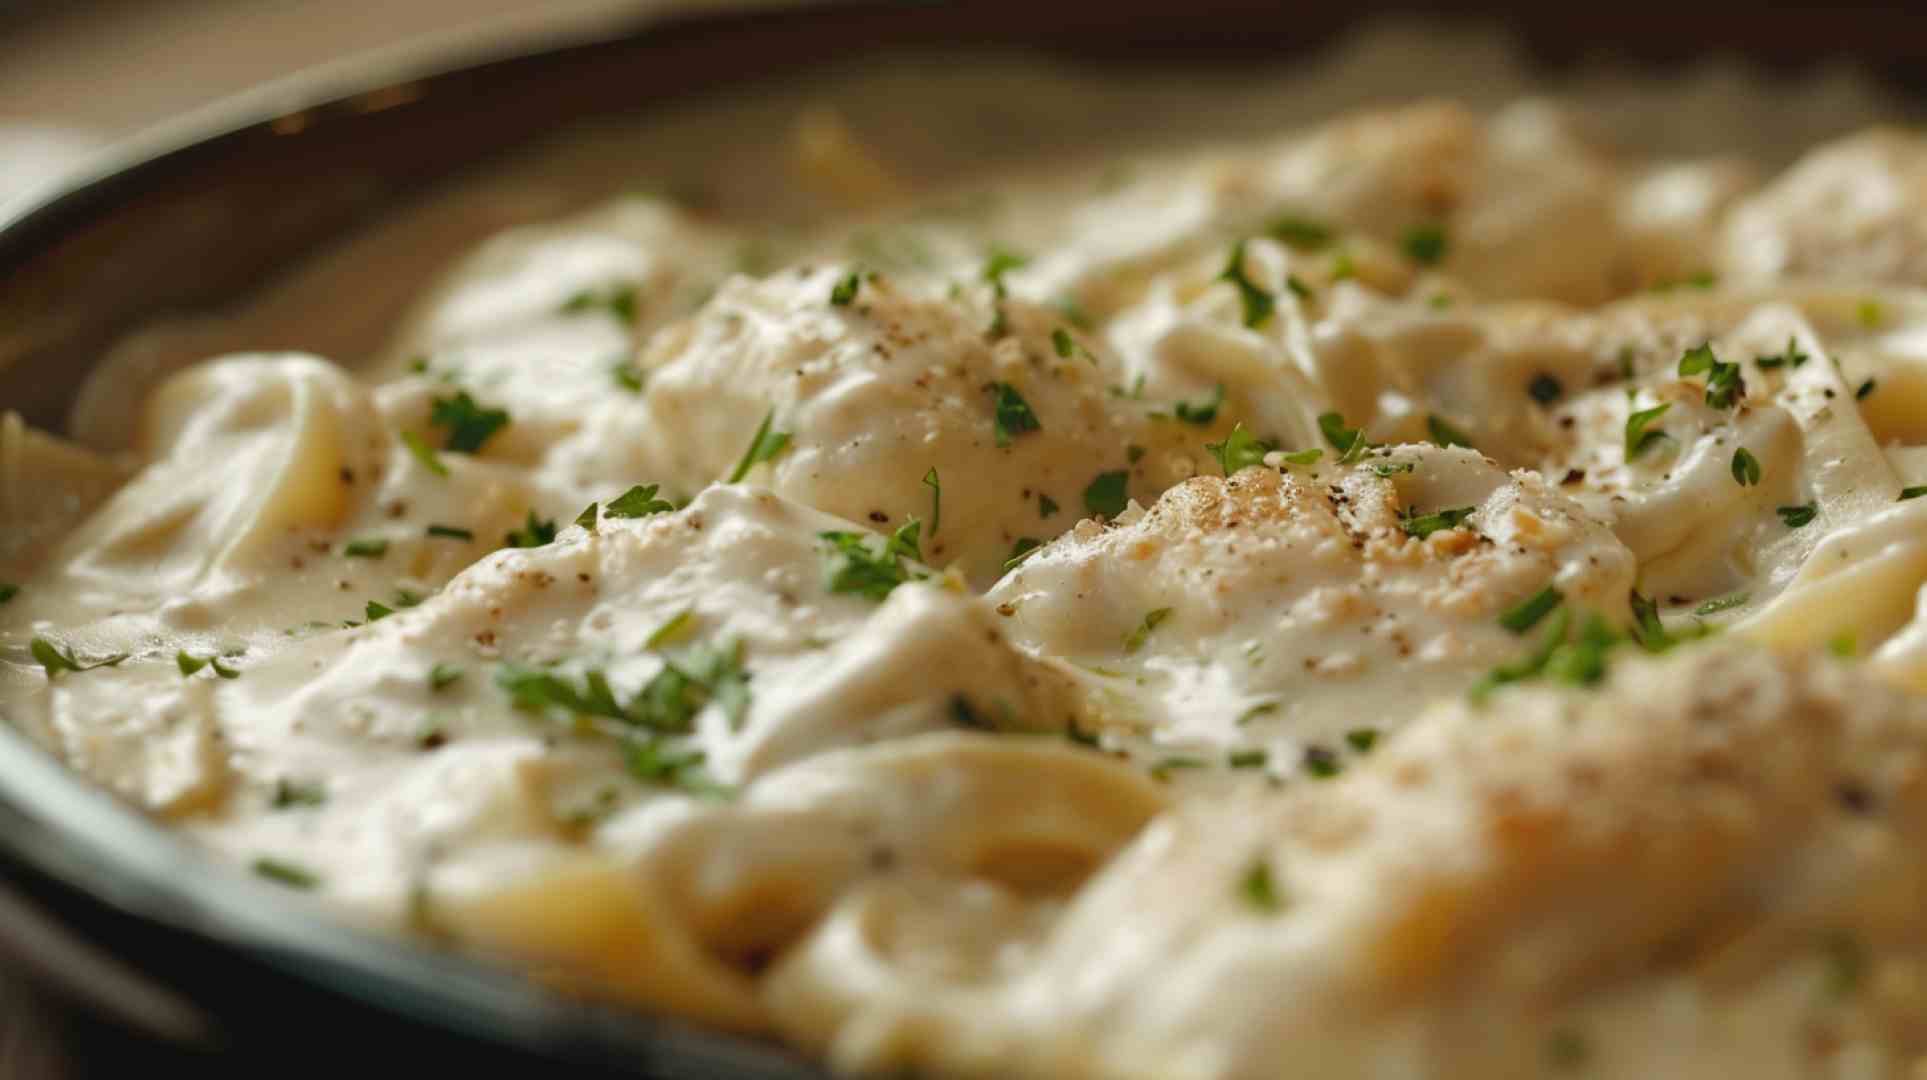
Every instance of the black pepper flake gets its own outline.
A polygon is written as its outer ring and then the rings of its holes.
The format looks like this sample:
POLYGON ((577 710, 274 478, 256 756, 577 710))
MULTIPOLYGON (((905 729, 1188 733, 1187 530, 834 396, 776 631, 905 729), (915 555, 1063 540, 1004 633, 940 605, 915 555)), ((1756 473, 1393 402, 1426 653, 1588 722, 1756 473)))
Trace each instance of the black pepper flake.
POLYGON ((1835 794, 1842 807, 1849 812, 1858 815, 1871 814, 1875 808, 1875 799, 1873 793, 1862 784, 1854 781, 1843 781, 1836 787, 1835 794))

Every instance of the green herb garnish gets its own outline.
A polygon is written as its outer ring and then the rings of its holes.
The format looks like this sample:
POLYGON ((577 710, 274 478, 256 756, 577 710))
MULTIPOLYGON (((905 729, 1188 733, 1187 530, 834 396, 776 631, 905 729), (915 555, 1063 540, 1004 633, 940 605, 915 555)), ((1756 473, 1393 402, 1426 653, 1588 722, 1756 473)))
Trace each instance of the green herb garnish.
POLYGON ((1745 392, 1740 365, 1719 360, 1709 344, 1704 343, 1685 352, 1678 364, 1677 373, 1683 377, 1704 373, 1707 378, 1704 394, 1705 405, 1717 409, 1730 408, 1745 392))
POLYGON ((1083 492, 1084 505, 1091 514, 1113 519, 1126 508, 1129 501, 1127 492, 1129 473, 1123 470, 1099 473, 1083 492))
POLYGON ((1817 516, 1817 503, 1811 502, 1805 505, 1776 507, 1776 512, 1788 528, 1800 528, 1812 522, 1817 516))
POLYGON ((909 581, 912 573, 902 565, 904 558, 917 558, 917 537, 920 524, 913 519, 888 540, 871 534, 847 531, 829 531, 818 534, 831 545, 826 566, 826 586, 832 593, 861 595, 879 603, 898 586, 909 581))
POLYGON ((1625 424, 1625 457, 1628 462, 1635 460, 1655 443, 1671 437, 1661 430, 1650 430, 1650 425, 1670 409, 1670 403, 1663 403, 1648 409, 1635 411, 1630 414, 1625 424))
POLYGON ((426 527, 426 536, 433 537, 451 539, 467 542, 472 542, 474 538, 473 532, 469 529, 438 524, 431 524, 426 527))
POLYGON ((1523 634, 1558 607, 1564 600, 1563 594, 1553 586, 1547 585, 1532 597, 1503 613, 1499 619, 1501 625, 1516 634, 1523 634))
POLYGON ((1262 464, 1264 457, 1274 448, 1270 443, 1254 438, 1239 422, 1221 443, 1205 443, 1205 448, 1218 462, 1224 474, 1227 478, 1248 467, 1262 464))
POLYGON ((482 407, 465 391, 460 391, 453 398, 433 398, 430 419, 431 425, 449 429, 442 448, 454 452, 475 453, 498 431, 511 421, 506 410, 482 407))
POLYGON ((1749 593, 1739 593, 1727 597, 1709 600, 1702 603, 1695 608, 1694 614, 1698 616, 1705 616, 1720 613, 1743 605, 1749 600, 1749 593))
POLYGON ((263 857, 253 861, 251 868, 256 875, 284 886, 302 890, 309 890, 318 886, 321 880, 316 874, 300 866, 276 859, 263 857))
POLYGON ((1734 451, 1730 467, 1733 478, 1741 487, 1754 486, 1760 482, 1762 473, 1760 464, 1747 448, 1741 447, 1734 451))
POLYGON ((1292 215, 1283 215, 1273 220, 1264 228, 1267 234, 1293 248, 1302 251, 1316 251, 1328 247, 1334 240, 1334 231, 1325 224, 1309 219, 1292 215))
POLYGON ((756 464, 773 460, 787 447, 791 438, 790 433, 773 431, 772 426, 775 409, 771 408, 762 420, 743 455, 724 482, 732 484, 740 482, 756 464))
POLYGON ((855 300, 861 285, 862 275, 857 271, 853 270, 834 284, 828 302, 833 306, 848 306, 855 300))
POLYGON ((558 529, 555 521, 540 519, 532 509, 527 512, 524 526, 504 535, 504 546, 515 548, 533 548, 543 546, 553 541, 556 537, 558 529))
POLYGON ((379 559, 386 555, 388 547, 387 539, 359 539, 347 542, 342 549, 342 556, 349 557, 379 559))
POLYGON ((327 800, 327 792, 325 786, 318 782, 299 782, 290 780, 284 777, 277 780, 271 806, 275 809, 287 809, 297 807, 310 807, 324 805, 327 800))
POLYGON ((994 397, 994 415, 993 428, 996 445, 1002 448, 1010 445, 1014 437, 1030 432, 1041 430, 1041 424, 1028 403, 1010 383, 994 382, 989 387, 994 397))
POLYGON ((1334 449, 1340 452, 1339 464, 1349 464, 1358 461, 1372 445, 1365 438, 1361 428, 1346 428, 1344 417, 1339 412, 1325 412, 1316 419, 1321 432, 1334 449))
POLYGON ((633 284, 600 293, 589 289, 576 293, 565 302, 560 310, 564 313, 573 314, 596 310, 602 310, 626 326, 632 327, 636 324, 638 312, 637 289, 633 284))
POLYGON ((1023 537, 1015 542, 1009 555, 1003 564, 1003 569, 1006 573, 1020 564, 1032 554, 1043 546, 1043 542, 1035 538, 1023 537))
POLYGON ((1123 643, 1126 653, 1135 653, 1142 647, 1153 631, 1173 614, 1173 608, 1165 607, 1147 612, 1138 626, 1125 637, 1123 643))
POLYGON ((1040 493, 1038 497, 1038 510, 1040 518, 1046 519, 1057 513, 1060 509, 1059 504, 1048 495, 1040 493))
POLYGON ((463 677, 463 669, 451 664, 437 662, 431 669, 429 675, 429 682, 432 691, 438 692, 446 688, 463 677))
POLYGON ((922 484, 932 490, 932 511, 930 535, 934 538, 940 528, 941 518, 941 504, 942 492, 940 476, 937 469, 932 465, 922 479, 922 484))
POLYGON ((223 664, 218 655, 211 655, 206 658, 197 658, 182 650, 177 652, 176 661, 178 669, 183 677, 189 677, 206 668, 218 677, 224 679, 234 679, 239 677, 240 672, 223 664))
POLYGON ((1923 495, 1927 495, 1927 486, 1909 486, 1902 489, 1897 501, 1905 501, 1917 498, 1923 495))
POLYGON ((124 653, 114 654, 96 661, 80 661, 69 646, 64 647, 47 638, 36 636, 30 641, 30 653, 42 667, 50 680, 63 672, 83 672, 105 667, 116 666, 129 658, 130 654, 124 653))
POLYGON ((1207 426, 1214 422, 1225 397, 1225 387, 1221 384, 1217 384, 1210 396, 1196 404, 1181 400, 1177 402, 1173 408, 1173 414, 1177 419, 1200 426, 1207 426))
POLYGON ((449 472, 446 464, 442 462, 434 449, 424 440, 413 432, 404 430, 400 434, 401 440, 416 460, 434 475, 446 477, 449 472))
POLYGON ((635 485, 619 497, 610 501, 602 512, 607 518, 632 519, 675 510, 675 504, 657 497, 659 484, 635 485))
POLYGON ((1262 857, 1254 860, 1240 878, 1238 890, 1245 903, 1256 910, 1271 915, 1281 910, 1283 905, 1268 863, 1262 857))
POLYGON ((1275 307, 1275 298, 1273 294, 1259 287, 1247 275, 1244 267, 1246 241, 1240 240, 1233 247, 1226 266, 1216 280, 1228 282, 1236 288, 1241 300, 1243 325, 1249 328, 1256 328, 1269 319, 1275 307))
POLYGON ((1472 440, 1459 429, 1437 414, 1429 414, 1427 418, 1427 429, 1430 440, 1438 446, 1448 448, 1453 447, 1474 448, 1472 440))
POLYGON ((1448 250, 1448 237, 1443 224, 1422 224, 1407 229, 1402 238, 1402 248, 1409 257, 1422 265, 1433 266, 1442 262, 1448 250))
POLYGON ((1400 526, 1408 535, 1422 540, 1437 532, 1459 528, 1478 507, 1466 507, 1445 509, 1424 515, 1413 515, 1409 507, 1400 514, 1400 526))

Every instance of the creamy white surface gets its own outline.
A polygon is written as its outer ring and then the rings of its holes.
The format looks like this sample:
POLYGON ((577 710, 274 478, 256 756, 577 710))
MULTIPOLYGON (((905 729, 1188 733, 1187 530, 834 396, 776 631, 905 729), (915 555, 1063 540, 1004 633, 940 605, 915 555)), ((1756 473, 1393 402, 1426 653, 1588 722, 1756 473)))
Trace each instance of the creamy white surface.
MULTIPOLYGON (((1927 573, 1927 431, 1927 308, 1919 251, 1927 141, 1899 129, 1822 144, 1789 168, 1759 147, 1685 139, 1680 113, 1715 127, 1764 91, 1709 73, 1666 111, 1652 89, 1608 80, 1575 105, 1429 102, 1341 113, 1359 88, 1438 89, 1383 75, 1422 51, 1394 33, 1301 76, 1290 127, 1244 90, 1246 140, 1158 155, 1135 149, 898 203, 941 154, 852 95, 802 114, 786 143, 717 149, 714 209, 633 193, 572 217, 528 176, 612 157, 607 135, 500 180, 422 209, 229 316, 150 330, 117 349, 77 408, 71 443, 0 420, 0 579, 21 587, 0 609, 0 716, 106 787, 236 863, 300 880, 345 918, 506 958, 567 987, 798 1044, 844 1071, 1098 1077, 1895 1076, 1927 1064, 1927 573), (376 345, 326 321, 329 285, 381 251, 421 253, 530 216, 463 256, 376 345), (1627 633, 1645 596, 1683 642, 1659 657, 1619 643, 1596 684, 1549 678, 1473 693, 1566 618, 1627 633), (914 521, 919 546, 872 595, 848 588, 833 532, 876 552, 914 521), (466 453, 435 416, 460 394, 509 418, 466 453), (759 218, 740 171, 775 155, 802 192, 759 218), (1679 361, 1701 344, 1738 367, 1745 394, 1722 404, 1679 361), (1277 448, 1229 477, 1211 452, 1241 425, 1277 448), (1523 634, 1500 618, 1550 586, 1563 605, 1523 634), (1320 424, 1335 412, 1377 446, 1346 461, 1320 424), (678 507, 617 518, 609 502, 641 483, 678 507), (765 416, 786 443, 727 483, 765 416), (1224 271, 1238 242, 1243 276, 1274 308, 1255 320, 1224 271), (129 653, 113 666, 52 671, 29 650, 36 638, 85 663, 129 653), (1628 416, 1663 405, 1657 442, 1629 455, 1628 416), (1447 245, 1434 266, 1408 251, 1411 229, 1440 225, 1447 245), (1281 214, 1330 230, 1324 244, 1270 228, 1281 214), (504 536, 548 520, 554 539, 504 550, 504 536), (993 281, 995 251, 1027 256, 993 281)), ((1045 114, 1136 104, 1169 121, 1200 101, 1019 68, 1045 114)), ((1877 112, 1843 83, 1803 88, 1778 115, 1802 134, 1877 112)), ((714 133, 707 107, 656 122, 658 146, 714 133)), ((1020 141, 991 124, 966 136, 1013 164, 1020 141)), ((755 101, 741 121, 790 124, 795 107, 755 101)), ((907 85, 891 68, 854 83, 874 94, 907 85)), ((1487 55, 1493 96, 1524 87, 1487 55)))

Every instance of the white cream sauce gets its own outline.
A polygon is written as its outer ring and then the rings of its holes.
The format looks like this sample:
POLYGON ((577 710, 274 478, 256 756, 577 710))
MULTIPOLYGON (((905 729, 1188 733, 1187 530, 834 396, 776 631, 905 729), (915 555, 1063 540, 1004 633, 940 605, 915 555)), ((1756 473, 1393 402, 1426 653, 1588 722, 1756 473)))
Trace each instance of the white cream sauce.
POLYGON ((0 421, 0 718, 212 851, 360 922, 506 958, 564 986, 799 1045, 846 1072, 1185 1078, 1481 1075, 1903 1077, 1927 1055, 1927 543, 1927 142, 1903 129, 1849 134, 1902 111, 1839 73, 1787 87, 1718 63, 1673 79, 1587 72, 1549 95, 1483 35, 1388 29, 1278 77, 1122 78, 1010 59, 891 65, 771 87, 568 140, 410 207, 232 311, 148 329, 105 357, 63 440, 0 421))

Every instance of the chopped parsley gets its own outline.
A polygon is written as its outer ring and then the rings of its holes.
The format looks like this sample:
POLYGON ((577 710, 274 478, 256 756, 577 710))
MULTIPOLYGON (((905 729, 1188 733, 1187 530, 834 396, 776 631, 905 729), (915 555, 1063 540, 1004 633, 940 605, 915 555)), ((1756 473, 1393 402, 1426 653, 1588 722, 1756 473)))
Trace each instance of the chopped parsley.
POLYGON ((1313 778, 1322 780, 1334 778, 1343 771, 1343 766, 1336 753, 1327 747, 1312 745, 1305 749, 1303 757, 1304 768, 1313 778))
POLYGON ((1184 769, 1199 769, 1207 767, 1207 762, 1197 757, 1185 755, 1177 755, 1162 759, 1153 765, 1148 773, 1155 779, 1167 781, 1174 772, 1184 769))
POLYGON ((1401 512, 1399 525, 1408 535, 1422 540, 1437 532, 1459 528, 1478 508, 1470 506, 1458 508, 1450 508, 1423 515, 1414 515, 1409 507, 1401 512))
POLYGON ((1857 654, 1858 650, 1857 639, 1852 633, 1844 632, 1828 640, 1827 646, 1829 653, 1841 659, 1853 659, 1857 654))
POLYGON ((1054 350, 1058 357, 1067 359, 1074 355, 1075 347, 1075 342, 1068 330, 1062 327, 1058 327, 1052 330, 1051 338, 1054 350))
POLYGON ((1007 273, 1027 265, 1030 260, 1025 256, 1002 250, 993 250, 990 255, 982 272, 982 279, 991 285, 996 312, 989 333, 994 337, 1003 335, 1008 328, 1007 319, 1003 304, 1008 295, 1004 278, 1007 273))
POLYGON ((523 526, 506 534, 503 542, 505 546, 515 548, 533 548, 543 546, 553 541, 556 537, 558 529, 555 521, 540 519, 532 509, 527 512, 525 522, 523 526))
POLYGON ((685 734, 693 730, 695 717, 711 702, 722 708, 733 729, 740 727, 750 705, 749 674, 741 664, 741 642, 732 640, 716 647, 697 646, 664 660, 663 666, 626 704, 619 701, 601 669, 586 670, 580 687, 565 676, 508 663, 498 670, 495 683, 509 694, 515 708, 536 713, 559 711, 578 716, 600 717, 660 734, 685 734))
POLYGON ((1224 474, 1227 478, 1248 467, 1262 464, 1265 456, 1273 449, 1271 444, 1253 437, 1239 422, 1222 442, 1204 444, 1206 448, 1218 462, 1224 474))
POLYGON ((464 672, 462 668, 451 664, 438 662, 431 669, 429 675, 429 683, 432 691, 437 692, 445 689, 463 677, 464 672))
POLYGON ((1650 429, 1650 425, 1670 410, 1670 403, 1663 403, 1648 409, 1633 411, 1626 420, 1624 438, 1625 456, 1628 463, 1636 459, 1657 442, 1671 437, 1662 431, 1650 429))
POLYGON ((701 769, 707 757, 704 751, 697 749, 668 749, 659 740, 638 740, 629 745, 626 760, 628 771, 638 780, 655 785, 672 785, 694 795, 706 798, 727 797, 729 790, 711 780, 701 769))
POLYGON ((638 312, 637 301, 637 288, 633 285, 627 285, 599 294, 592 290, 585 290, 570 297, 560 309, 563 313, 574 314, 597 310, 602 310, 624 325, 632 327, 636 324, 638 312))
POLYGON ((1759 485, 1762 474, 1761 466, 1755 456, 1744 446, 1736 449, 1732 457, 1730 468, 1734 480, 1742 487, 1759 485))
POLYGON ((426 528, 426 535, 430 537, 452 539, 467 542, 473 541, 474 535, 471 530, 464 528, 439 524, 429 524, 426 528))
POLYGON ((1411 227, 1403 234, 1401 246, 1406 255, 1421 265, 1434 266, 1443 261, 1448 249, 1448 236, 1442 224, 1424 224, 1411 227))
POLYGON ((342 555, 347 557, 379 559, 386 555, 388 547, 387 539, 359 539, 350 541, 342 548, 342 555))
POLYGON ((1126 653, 1134 653, 1141 649, 1150 636, 1173 612, 1173 608, 1165 607, 1147 612, 1138 626, 1125 637, 1123 643, 1126 653))
POLYGON ((610 501, 603 510, 603 516, 619 519, 632 519, 675 510, 675 504, 657 497, 659 484, 635 485, 623 494, 610 501))
POLYGON ((196 658, 184 650, 177 652, 176 659, 177 667, 183 677, 191 677, 205 668, 210 670, 221 679, 234 679, 239 677, 240 672, 223 664, 217 654, 204 658, 196 658))
POLYGON ((1059 504, 1048 495, 1040 493, 1038 497, 1038 510, 1040 518, 1048 519, 1060 510, 1059 504))
POLYGON ((1897 501, 1906 501, 1917 498, 1923 495, 1927 495, 1927 486, 1911 486, 1902 488, 1897 501))
POLYGON ((573 523, 591 533, 596 532, 599 521, 599 503, 591 502, 585 509, 578 514, 573 523))
POLYGON ((1438 446, 1446 448, 1455 447, 1474 448, 1472 441, 1464 432, 1437 414, 1427 414, 1427 429, 1430 440, 1438 446))
POLYGON ((1280 703, 1276 701, 1263 701, 1250 706, 1243 711, 1236 720, 1237 725, 1242 726, 1257 718, 1277 711, 1280 707, 1280 703))
POLYGON ((653 650, 667 644, 672 644, 688 636, 693 626, 694 608, 686 608, 673 616, 652 632, 645 642, 645 648, 653 650))
POLYGON ((50 680, 64 672, 78 673, 105 667, 116 666, 129 658, 130 654, 124 653, 114 654, 96 661, 83 661, 78 659, 70 646, 62 646, 44 637, 36 636, 30 641, 30 654, 42 666, 50 680))
POLYGON ((1629 601, 1634 618, 1633 635, 1640 645, 1650 652, 1663 652, 1677 642, 1666 629, 1658 613, 1658 603, 1635 590, 1630 593, 1629 601))
POLYGON ((834 284, 829 297, 829 303, 833 306, 848 306, 853 303, 860 289, 862 278, 861 273, 853 270, 834 284))
POLYGON ((775 409, 771 408, 760 423, 749 445, 725 482, 733 484, 741 481, 756 464, 773 460, 786 448, 790 441, 791 433, 771 431, 775 409))
POLYGON ((433 448, 418 435, 413 432, 404 430, 400 434, 403 443, 419 463, 433 474, 439 476, 447 476, 449 472, 448 467, 440 459, 433 448))
POLYGON ((1796 339, 1790 336, 1785 351, 1780 355, 1760 356, 1755 357, 1755 364, 1763 370, 1769 370, 1789 366, 1796 369, 1804 364, 1810 357, 1799 349, 1796 339))
POLYGON ((1275 295, 1252 282, 1245 270, 1246 241, 1240 240, 1233 247, 1225 268, 1216 279, 1230 283, 1237 289, 1241 301, 1243 325, 1248 328, 1257 328, 1269 319, 1275 307, 1275 295))
MULTIPOLYGON (((1302 466, 1306 466, 1314 464, 1322 458, 1324 451, 1320 448, 1313 447, 1302 450, 1289 452, 1282 454, 1282 460, 1287 464, 1302 466)), ((1389 475, 1384 472, 1379 475, 1389 475)))
POLYGON ((1377 728, 1366 727, 1348 730, 1344 737, 1346 742, 1357 752, 1361 754, 1370 753, 1376 746, 1380 737, 1380 733, 1377 728))
POLYGON ((1028 403, 1010 383, 994 382, 988 387, 994 397, 994 413, 993 428, 996 446, 1008 447, 1015 436, 1041 430, 1041 424, 1028 403))
POLYGON ((1298 251, 1316 251, 1329 247, 1335 237, 1334 231, 1327 225, 1310 219, 1293 215, 1282 215, 1265 226, 1265 233, 1298 251))
POLYGON ((1321 432, 1334 449, 1340 452, 1339 464, 1349 464, 1358 461, 1372 445, 1365 438, 1361 429, 1345 427, 1345 418, 1339 412, 1325 412, 1316 419, 1321 432))
POLYGON ((20 585, 9 583, 0 583, 0 605, 4 605, 13 599, 20 593, 21 589, 20 585))
POLYGON ((1216 385, 1209 397, 1196 404, 1181 400, 1177 402, 1173 408, 1173 414, 1177 419, 1200 426, 1207 426, 1214 422, 1225 397, 1225 387, 1221 383, 1216 385))
POLYGON ((1717 409, 1731 408, 1745 392, 1740 365, 1719 360, 1709 344, 1704 343, 1683 353, 1676 369, 1681 378, 1697 374, 1706 374, 1704 399, 1706 406, 1717 409))
POLYGON ((934 538, 940 528, 941 518, 941 506, 942 490, 940 476, 937 469, 932 465, 922 479, 922 484, 932 490, 932 511, 930 535, 934 538))
POLYGON ((1868 299, 1860 302, 1856 308, 1856 318, 1864 326, 1868 328, 1877 328, 1884 320, 1884 308, 1877 300, 1868 299))
POLYGON ((1227 766, 1234 769, 1263 768, 1268 761, 1268 753, 1262 749, 1245 749, 1230 751, 1227 756, 1227 766))
POLYGON ((1246 904, 1259 911, 1268 914, 1276 913, 1282 909, 1283 904, 1267 861, 1261 857, 1254 860, 1240 878, 1238 889, 1240 895, 1246 904))
POLYGON ((1552 619, 1532 651, 1520 659, 1500 665, 1484 676, 1471 688, 1470 695, 1474 702, 1481 701, 1500 686, 1533 678, 1543 672, 1552 656, 1565 642, 1571 624, 1571 609, 1562 606, 1554 612, 1552 619))
POLYGON ((309 890, 318 886, 322 881, 315 873, 295 864, 267 857, 254 859, 251 868, 256 875, 281 885, 296 889, 309 890))
POLYGON ((1787 527, 1796 529, 1811 523, 1817 516, 1817 503, 1812 502, 1802 505, 1777 507, 1776 512, 1787 527))
POLYGON ((1294 274, 1288 274, 1286 278, 1286 288, 1301 301, 1310 301, 1313 297, 1313 290, 1304 281, 1294 274))
POLYGON ((1003 564, 1004 571, 1008 572, 1016 567, 1037 550, 1043 546, 1043 542, 1035 538, 1023 537, 1015 542, 1009 555, 1003 564))
POLYGON ((1563 386, 1559 379, 1548 373, 1541 372, 1533 377, 1527 388, 1528 395, 1535 401, 1543 405, 1549 405, 1558 400, 1563 394, 1563 386))
POLYGON ((1868 378, 1856 389, 1855 396, 1856 400, 1864 400, 1874 392, 1877 387, 1877 380, 1873 378, 1868 378))
MULTIPOLYGON (((1382 478, 1388 478, 1395 475, 1415 472, 1416 463, 1411 461, 1403 462, 1382 462, 1374 463, 1368 466, 1373 473, 1382 478)), ((1323 451, 1314 451, 1321 454, 1323 451)))
POLYGON ((482 407, 465 391, 460 391, 452 398, 437 397, 432 401, 430 425, 449 429, 442 449, 464 453, 476 453, 498 431, 511 421, 506 410, 482 407))
POLYGON ((1696 607, 1693 613, 1698 616, 1705 616, 1720 613, 1743 605, 1749 600, 1749 593, 1740 593, 1725 597, 1706 601, 1696 607))
POLYGON ((1091 514, 1113 519, 1125 509, 1129 501, 1127 491, 1129 473, 1125 469, 1099 473, 1083 492, 1084 505, 1091 514))
POLYGON ((277 780, 271 806, 275 809, 321 806, 327 802, 327 792, 325 786, 318 782, 300 782, 290 780, 284 777, 277 780))
POLYGON ((913 519, 887 540, 867 533, 844 531, 826 531, 818 535, 830 544, 826 566, 826 586, 831 593, 859 595, 881 603, 894 589, 910 580, 911 572, 902 565, 905 558, 916 558, 920 524, 913 519))
POLYGON ((1498 620, 1502 626, 1516 634, 1524 634, 1560 605, 1564 598, 1562 593, 1552 585, 1547 585, 1532 597, 1503 613, 1498 620))
POLYGON ((364 618, 366 623, 373 623, 394 614, 394 609, 377 601, 371 600, 366 602, 364 609, 364 618))
POLYGON ((643 390, 646 379, 645 373, 629 362, 623 361, 612 365, 611 376, 620 389, 633 394, 638 394, 643 390))

